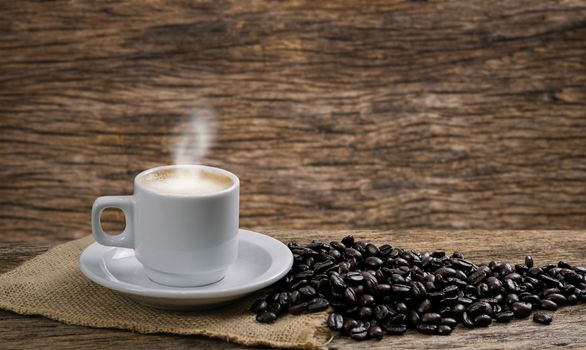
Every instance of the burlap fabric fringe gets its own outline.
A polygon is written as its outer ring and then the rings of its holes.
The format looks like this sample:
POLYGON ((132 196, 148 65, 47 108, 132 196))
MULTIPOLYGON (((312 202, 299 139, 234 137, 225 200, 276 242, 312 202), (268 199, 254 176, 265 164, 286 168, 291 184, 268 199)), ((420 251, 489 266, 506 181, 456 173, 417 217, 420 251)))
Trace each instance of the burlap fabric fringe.
POLYGON ((205 335, 245 345, 265 345, 274 347, 314 349, 323 348, 329 337, 329 333, 325 324, 326 313, 297 316, 289 315, 278 320, 272 325, 258 324, 247 308, 254 299, 254 295, 221 308, 202 312, 176 312, 159 310, 140 305, 129 299, 94 283, 85 277, 79 269, 79 257, 84 248, 94 241, 91 236, 58 246, 30 260, 13 270, 0 276, 0 308, 28 315, 40 315, 69 324, 102 328, 118 328, 143 333, 169 333, 187 335, 205 335))

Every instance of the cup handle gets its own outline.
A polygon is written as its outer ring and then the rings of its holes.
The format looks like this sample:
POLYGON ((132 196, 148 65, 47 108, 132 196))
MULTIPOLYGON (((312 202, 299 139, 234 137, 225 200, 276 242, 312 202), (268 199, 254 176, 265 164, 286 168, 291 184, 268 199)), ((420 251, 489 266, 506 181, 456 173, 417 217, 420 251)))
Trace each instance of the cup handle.
POLYGON ((134 214, 133 210, 134 206, 133 196, 104 196, 96 199, 92 208, 92 231, 95 239, 100 245, 129 248, 134 248, 134 237, 133 218, 134 214), (123 232, 117 235, 110 235, 105 233, 101 226, 100 217, 103 210, 110 207, 117 208, 123 211, 125 218, 126 226, 123 232))

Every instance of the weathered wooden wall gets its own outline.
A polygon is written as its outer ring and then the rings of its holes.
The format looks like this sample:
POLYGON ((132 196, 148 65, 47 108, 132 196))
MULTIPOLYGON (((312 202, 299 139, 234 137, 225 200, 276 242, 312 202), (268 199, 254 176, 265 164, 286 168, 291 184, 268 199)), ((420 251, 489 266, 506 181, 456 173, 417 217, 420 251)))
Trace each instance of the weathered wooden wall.
POLYGON ((218 120, 218 140, 205 162, 234 171, 242 180, 241 226, 255 229, 326 228, 586 228, 586 1, 496 1, 472 0, 468 1, 287 1, 166 1, 120 2, 66 1, 0 1, 0 234, 4 240, 58 241, 89 234, 89 208, 97 195, 131 193, 131 179, 141 169, 171 162, 170 146, 180 133, 177 128, 192 107, 205 103, 215 110, 218 120))

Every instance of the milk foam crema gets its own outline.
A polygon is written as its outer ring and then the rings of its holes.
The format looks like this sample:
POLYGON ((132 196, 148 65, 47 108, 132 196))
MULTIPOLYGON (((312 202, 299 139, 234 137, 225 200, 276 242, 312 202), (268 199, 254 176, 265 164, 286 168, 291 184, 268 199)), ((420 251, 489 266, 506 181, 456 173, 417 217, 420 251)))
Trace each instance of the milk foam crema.
POLYGON ((165 169, 146 174, 141 180, 141 184, 148 189, 162 194, 179 195, 198 195, 215 193, 226 189, 233 185, 233 181, 229 177, 201 169, 176 168, 174 169, 165 169))

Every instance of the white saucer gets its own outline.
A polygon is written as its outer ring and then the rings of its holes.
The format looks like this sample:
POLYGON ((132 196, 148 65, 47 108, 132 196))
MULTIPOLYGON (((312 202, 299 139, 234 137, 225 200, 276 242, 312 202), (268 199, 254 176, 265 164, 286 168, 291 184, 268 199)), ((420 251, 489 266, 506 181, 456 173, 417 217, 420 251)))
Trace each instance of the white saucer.
POLYGON ((240 230, 238 235, 239 239, 238 257, 236 262, 230 266, 224 278, 216 283, 199 287, 171 287, 158 284, 152 281, 146 276, 142 266, 135 257, 133 249, 103 246, 97 243, 93 243, 85 249, 80 258, 80 267, 84 275, 96 283, 125 295, 140 303, 159 308, 180 310, 208 308, 242 297, 276 282, 290 270, 293 262, 293 257, 287 246, 275 239, 265 235, 245 230, 240 230))

